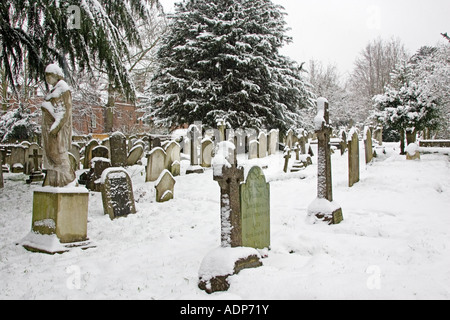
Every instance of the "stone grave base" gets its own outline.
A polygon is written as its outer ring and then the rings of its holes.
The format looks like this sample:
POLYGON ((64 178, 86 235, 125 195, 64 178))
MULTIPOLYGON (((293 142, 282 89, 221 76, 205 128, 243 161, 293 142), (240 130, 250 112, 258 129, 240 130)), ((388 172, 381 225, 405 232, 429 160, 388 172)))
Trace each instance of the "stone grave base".
POLYGON ((36 182, 43 182, 45 179, 45 174, 41 172, 33 172, 26 181, 27 184, 35 183, 36 182))
POLYGON ((61 243, 57 236, 55 234, 51 235, 46 235, 40 234, 32 231, 17 244, 19 244, 29 251, 34 252, 49 254, 61 254, 69 251, 72 249, 78 248, 84 250, 95 247, 95 245, 88 239, 84 241, 69 243, 61 243))
POLYGON ((343 217, 342 208, 335 202, 331 202, 325 199, 316 198, 310 205, 307 210, 308 214, 308 218, 309 222, 314 224, 316 223, 323 222, 329 224, 329 225, 338 224, 343 221, 343 217))
POLYGON ((186 174, 200 174, 204 173, 205 169, 202 167, 198 165, 193 165, 195 166, 189 166, 186 171, 186 174))
POLYGON ((230 286, 228 279, 231 276, 238 274, 242 269, 255 268, 262 266, 261 257, 256 249, 243 247, 231 248, 225 248, 221 247, 209 253, 204 259, 199 271, 199 288, 210 294, 221 291, 227 291, 230 286))
POLYGON ((21 241, 22 245, 29 250, 47 253, 59 253, 67 251, 74 247, 89 247, 89 240, 87 237, 87 229, 88 207, 89 193, 87 189, 71 187, 63 188, 44 187, 34 191, 33 206, 32 231, 21 241))

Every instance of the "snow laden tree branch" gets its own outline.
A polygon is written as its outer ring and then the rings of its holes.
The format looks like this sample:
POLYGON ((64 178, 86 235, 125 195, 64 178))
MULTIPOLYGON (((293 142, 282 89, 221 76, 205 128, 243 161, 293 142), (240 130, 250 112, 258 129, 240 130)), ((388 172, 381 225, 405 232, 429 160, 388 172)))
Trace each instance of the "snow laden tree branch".
POLYGON ((106 69, 115 87, 121 89, 125 96, 132 100, 136 97, 133 82, 128 71, 123 64, 123 59, 130 56, 129 47, 140 47, 142 42, 135 17, 145 20, 151 17, 150 10, 153 5, 159 5, 158 0, 57 0, 12 0, 0 2, 0 66, 5 72, 5 76, 11 88, 15 89, 17 76, 23 67, 26 58, 30 66, 29 76, 34 79, 42 79, 45 65, 51 62, 58 62, 69 77, 68 69, 93 71, 94 66, 106 69), (79 28, 68 28, 71 17, 69 10, 69 6, 76 6, 80 9, 79 28))
POLYGON ((311 105, 314 98, 307 83, 303 77, 303 66, 279 54, 279 49, 291 40, 286 34, 287 30, 282 7, 274 4, 268 0, 216 0, 212 1, 198 0, 179 3, 174 14, 169 17, 169 31, 158 52, 159 67, 148 93, 152 98, 150 104, 146 106, 146 116, 154 119, 156 123, 170 127, 201 120, 205 125, 216 126, 217 119, 223 119, 234 127, 278 128, 282 131, 301 124, 300 110, 311 105))

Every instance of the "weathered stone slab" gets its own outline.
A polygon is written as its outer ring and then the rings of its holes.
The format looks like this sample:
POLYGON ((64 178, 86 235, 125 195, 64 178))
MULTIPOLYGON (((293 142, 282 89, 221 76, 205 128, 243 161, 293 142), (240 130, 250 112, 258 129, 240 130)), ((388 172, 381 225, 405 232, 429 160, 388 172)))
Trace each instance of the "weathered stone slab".
POLYGON ((240 189, 241 212, 242 220, 242 245, 245 247, 250 247, 258 249, 270 248, 270 185, 266 181, 265 175, 260 167, 254 166, 249 172, 245 183, 241 184, 240 189))
POLYGON ((174 187, 176 183, 175 179, 172 175, 168 170, 164 170, 161 174, 159 178, 155 183, 156 195, 156 202, 165 202, 173 199, 174 197, 174 187))
POLYGON ((109 168, 104 171, 101 178, 102 185, 101 189, 104 211, 104 213, 109 215, 112 220, 119 217, 123 217, 137 212, 136 211, 133 190, 131 179, 126 170, 121 168, 109 168))

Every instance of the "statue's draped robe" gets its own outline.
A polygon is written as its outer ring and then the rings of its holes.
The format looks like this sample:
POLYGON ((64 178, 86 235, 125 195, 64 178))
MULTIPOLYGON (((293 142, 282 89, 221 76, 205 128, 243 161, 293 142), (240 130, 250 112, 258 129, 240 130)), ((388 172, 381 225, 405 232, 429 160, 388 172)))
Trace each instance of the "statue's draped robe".
POLYGON ((46 98, 42 108, 43 113, 42 118, 42 142, 44 150, 44 166, 47 170, 46 178, 44 182, 44 186, 60 187, 64 187, 73 182, 76 178, 75 172, 73 171, 68 154, 72 143, 72 99, 71 92, 67 84, 61 79, 46 98))

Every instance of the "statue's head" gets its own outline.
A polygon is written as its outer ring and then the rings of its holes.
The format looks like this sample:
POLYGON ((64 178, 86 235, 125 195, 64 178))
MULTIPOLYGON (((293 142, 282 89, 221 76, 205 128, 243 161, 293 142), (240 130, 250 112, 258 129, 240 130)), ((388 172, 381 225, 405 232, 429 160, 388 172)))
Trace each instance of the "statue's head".
POLYGON ((53 86, 57 84, 60 80, 64 79, 64 74, 61 68, 55 64, 52 64, 48 65, 45 71, 47 84, 48 83, 53 86))

